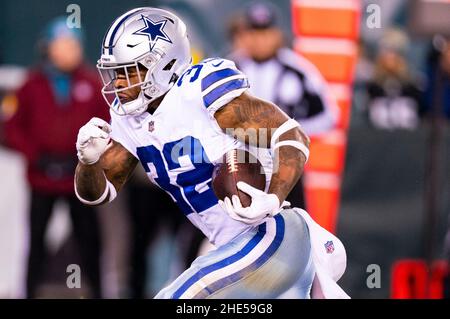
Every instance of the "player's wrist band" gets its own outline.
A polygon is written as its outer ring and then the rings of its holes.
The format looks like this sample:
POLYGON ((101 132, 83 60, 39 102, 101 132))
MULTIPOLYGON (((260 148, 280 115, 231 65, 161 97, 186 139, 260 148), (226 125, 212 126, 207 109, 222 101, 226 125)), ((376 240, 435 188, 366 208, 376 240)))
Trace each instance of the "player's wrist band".
POLYGON ((282 146, 290 146, 294 147, 298 149, 303 153, 306 158, 305 163, 308 161, 309 155, 309 149, 302 143, 298 141, 290 140, 287 140, 283 141, 276 143, 272 149, 272 153, 273 152, 278 148, 282 146))
POLYGON ((298 149, 305 155, 306 159, 305 164, 308 160, 309 156, 309 150, 307 146, 302 143, 298 141, 292 140, 285 140, 277 142, 280 136, 286 132, 301 125, 294 119, 290 119, 285 122, 273 132, 271 140, 271 147, 272 155, 276 149, 282 146, 290 146, 294 147, 298 149))
POLYGON ((79 194, 77 190, 76 183, 74 189, 75 189, 75 193, 77 197, 83 204, 90 205, 97 205, 103 203, 108 196, 108 202, 110 202, 117 196, 117 192, 114 186, 105 176, 106 184, 106 185, 105 189, 103 193, 97 200, 91 201, 86 200, 82 198, 79 194))

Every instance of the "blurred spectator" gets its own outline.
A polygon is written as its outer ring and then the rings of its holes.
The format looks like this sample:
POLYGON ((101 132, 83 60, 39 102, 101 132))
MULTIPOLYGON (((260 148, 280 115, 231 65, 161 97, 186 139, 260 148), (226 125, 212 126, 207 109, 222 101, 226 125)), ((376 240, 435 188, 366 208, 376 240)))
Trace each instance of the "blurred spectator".
POLYGON ((367 127, 368 123, 368 92, 367 88, 368 84, 373 78, 374 68, 373 58, 368 55, 370 51, 361 39, 358 44, 358 53, 355 67, 354 78, 352 88, 352 105, 351 124, 352 126, 367 127))
MULTIPOLYGON (((441 123, 443 119, 450 120, 450 38, 445 38, 441 36, 435 36, 433 40, 433 45, 429 55, 427 74, 427 87, 424 96, 426 111, 426 116, 432 116, 434 120, 437 120, 436 124, 441 123)), ((450 299, 450 214, 449 216, 446 236, 444 242, 444 256, 447 261, 447 273, 444 282, 444 298, 450 299)))
POLYGON ((425 110, 426 114, 433 114, 439 117, 450 119, 450 38, 445 38, 438 36, 434 38, 432 50, 430 51, 427 72, 427 87, 424 95, 425 99, 425 110))
POLYGON ((16 98, 14 93, 17 89, 23 85, 26 76, 26 72, 24 68, 18 66, 10 65, 1 65, 0 68, 0 144, 4 144, 3 123, 8 119, 14 114, 16 110, 17 104, 16 98))
MULTIPOLYGON (((282 108, 287 115, 299 121, 306 132, 311 136, 322 134, 333 128, 334 120, 332 113, 333 101, 328 98, 326 91, 326 82, 314 65, 301 56, 285 46, 282 32, 277 23, 277 11, 271 4, 263 2, 254 2, 249 5, 242 16, 236 16, 230 25, 229 30, 232 42, 233 51, 229 57, 248 77, 250 84, 250 91, 256 96, 273 102, 282 108)), ((293 206, 305 208, 301 179, 291 192, 287 199, 293 206)))
POLYGON ((368 84, 368 92, 369 98, 368 105, 369 119, 373 126, 377 128, 390 130, 395 129, 415 129, 419 123, 419 113, 421 109, 421 93, 417 79, 413 77, 411 70, 405 58, 405 54, 409 47, 409 40, 406 34, 402 31, 398 29, 392 29, 387 31, 381 40, 378 51, 373 79, 368 84))
POLYGON ((46 248, 44 244, 44 237, 55 202, 59 199, 64 199, 70 208, 73 229, 81 259, 81 269, 88 279, 91 290, 91 298, 101 298, 101 291, 99 266, 100 248, 100 238, 98 221, 95 210, 80 203, 74 195, 73 183, 74 173, 77 162, 75 143, 78 129, 94 115, 109 120, 108 109, 100 93, 101 87, 96 75, 83 62, 82 34, 80 29, 71 29, 67 27, 65 17, 50 21, 42 36, 39 49, 43 59, 36 69, 30 72, 23 86, 16 92, 17 110, 5 124, 5 136, 7 144, 23 154, 27 162, 27 174, 31 189, 31 204, 29 216, 30 232, 27 283, 27 298, 39 297, 38 289, 45 273, 46 248))
POLYGON ((16 110, 17 103, 13 103, 12 99, 13 99, 15 95, 14 92, 23 85, 24 81, 25 83, 27 73, 25 68, 20 66, 14 65, 0 65, 0 101, 2 101, 0 105, 0 121, 3 122, 9 119, 13 114, 16 110))

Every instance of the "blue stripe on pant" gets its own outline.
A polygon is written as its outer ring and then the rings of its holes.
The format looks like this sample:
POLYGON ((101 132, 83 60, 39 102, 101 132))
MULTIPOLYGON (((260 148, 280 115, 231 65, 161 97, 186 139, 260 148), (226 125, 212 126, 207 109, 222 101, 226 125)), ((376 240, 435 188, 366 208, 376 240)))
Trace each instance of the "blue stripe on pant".
POLYGON ((196 259, 191 266, 170 285, 161 291, 155 298, 275 298, 290 288, 296 285, 301 285, 302 296, 307 299, 315 270, 311 267, 309 234, 306 224, 300 216, 290 210, 285 210, 265 223, 239 236, 227 244, 196 259))

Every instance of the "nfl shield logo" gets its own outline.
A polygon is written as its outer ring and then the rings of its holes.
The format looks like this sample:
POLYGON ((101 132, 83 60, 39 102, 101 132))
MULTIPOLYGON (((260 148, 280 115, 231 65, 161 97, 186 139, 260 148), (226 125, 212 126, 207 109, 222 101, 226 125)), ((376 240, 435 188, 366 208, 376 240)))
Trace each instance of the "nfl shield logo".
POLYGON ((333 241, 328 241, 324 244, 327 254, 332 254, 334 251, 334 246, 333 241))
POLYGON ((150 121, 149 124, 148 128, 149 132, 153 132, 155 128, 154 123, 154 121, 150 121))

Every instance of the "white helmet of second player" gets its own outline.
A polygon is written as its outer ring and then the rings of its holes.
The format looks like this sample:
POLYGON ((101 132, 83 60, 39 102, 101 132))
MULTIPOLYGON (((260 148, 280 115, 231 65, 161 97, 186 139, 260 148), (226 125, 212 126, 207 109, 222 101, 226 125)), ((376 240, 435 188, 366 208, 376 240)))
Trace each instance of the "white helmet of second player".
POLYGON ((182 20, 172 13, 161 9, 145 7, 131 10, 117 18, 110 27, 103 40, 102 54, 97 64, 103 83, 102 93, 105 99, 114 112, 120 115, 138 115, 143 113, 151 101, 167 92, 174 84, 183 71, 191 64, 190 44, 187 36, 186 27, 182 20), (139 96, 134 100, 121 104, 118 94, 137 86, 141 88, 139 96), (125 74, 128 83, 127 87, 115 88, 115 82, 118 72, 125 74), (134 67, 139 79, 138 83, 132 84, 128 75, 134 67), (143 80, 139 72, 144 66, 148 70, 143 80))

